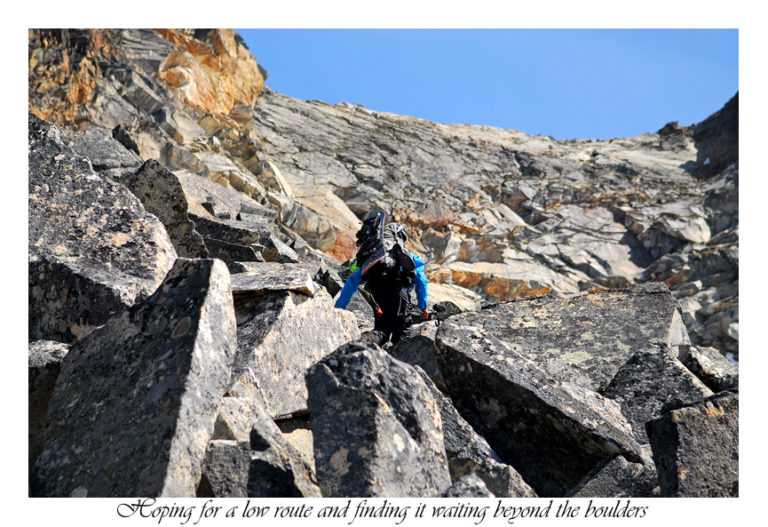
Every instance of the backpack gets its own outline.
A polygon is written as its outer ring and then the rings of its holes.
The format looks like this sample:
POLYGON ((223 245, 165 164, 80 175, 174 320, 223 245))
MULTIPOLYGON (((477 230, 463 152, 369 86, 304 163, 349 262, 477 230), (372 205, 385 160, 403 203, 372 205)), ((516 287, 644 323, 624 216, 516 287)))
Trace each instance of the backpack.
POLYGON ((408 254, 404 245, 407 238, 407 228, 397 223, 391 223, 384 226, 385 213, 379 212, 367 215, 363 221, 363 225, 356 235, 358 248, 357 261, 365 280, 374 286, 393 281, 400 280, 406 288, 411 286, 415 278, 415 265, 412 258, 408 254))

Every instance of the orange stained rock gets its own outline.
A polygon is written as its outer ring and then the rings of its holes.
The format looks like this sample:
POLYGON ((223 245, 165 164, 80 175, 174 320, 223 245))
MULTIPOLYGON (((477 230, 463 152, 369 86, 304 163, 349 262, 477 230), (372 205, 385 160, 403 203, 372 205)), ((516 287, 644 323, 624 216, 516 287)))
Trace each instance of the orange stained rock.
MULTIPOLYGON (((42 65, 38 61, 38 52, 30 52, 29 65, 29 90, 44 94, 58 87, 64 88, 65 93, 63 98, 54 97, 42 100, 40 106, 30 103, 30 112, 43 119, 62 125, 72 123, 78 115, 78 110, 88 109, 93 100, 99 75, 94 59, 113 56, 114 52, 106 38, 104 30, 93 29, 88 32, 89 41, 84 54, 77 63, 72 64, 70 54, 66 52, 61 53, 60 60, 54 60, 42 65)), ((42 38, 41 43, 43 49, 59 46, 61 43, 52 38, 42 38)), ((30 30, 30 40, 34 35, 30 30)))
POLYGON ((539 296, 551 293, 552 289, 548 287, 531 287, 531 283, 525 280, 514 279, 453 269, 452 272, 452 279, 454 284, 467 288, 481 288, 486 295, 500 300, 508 300, 531 296, 539 296))
POLYGON ((336 235, 336 241, 325 253, 340 262, 344 262, 351 258, 354 258, 357 249, 356 247, 355 240, 343 231, 336 228, 333 229, 336 235))
POLYGON ((183 99, 184 103, 197 109, 221 117, 226 117, 238 105, 252 106, 262 92, 264 85, 264 79, 253 56, 244 46, 238 44, 233 29, 214 29, 209 37, 210 45, 196 40, 181 30, 167 29, 157 29, 158 34, 178 47, 170 53, 159 69, 158 78, 165 83, 171 92, 183 99))

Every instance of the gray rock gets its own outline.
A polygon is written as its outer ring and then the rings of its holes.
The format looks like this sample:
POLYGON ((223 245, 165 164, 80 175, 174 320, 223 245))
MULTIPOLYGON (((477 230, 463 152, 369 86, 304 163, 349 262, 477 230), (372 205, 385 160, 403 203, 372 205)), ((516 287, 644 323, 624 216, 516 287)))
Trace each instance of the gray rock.
POLYGON ((459 497, 478 498, 495 497, 488 489, 483 480, 474 474, 468 474, 458 479, 447 489, 440 494, 440 497, 459 498, 459 497))
POLYGON ((232 274, 232 290, 236 304, 245 303, 251 299, 281 291, 289 291, 313 297, 315 293, 315 285, 309 273, 302 267, 295 264, 255 263, 250 266, 254 271, 232 274))
POLYGON ((143 162, 137 151, 133 152, 129 150, 117 140, 98 129, 90 127, 80 133, 74 134, 67 141, 72 149, 78 154, 90 160, 95 171, 112 176, 117 176, 135 171, 143 162))
POLYGON ((317 271, 313 277, 314 281, 318 283, 324 287, 330 295, 331 297, 335 297, 343 289, 344 282, 337 271, 329 266, 324 262, 322 262, 317 271))
POLYGON ((259 242, 261 249, 261 253, 267 262, 292 263, 298 263, 300 260, 298 255, 291 247, 281 240, 274 234, 266 233, 260 237, 259 242))
MULTIPOLYGON (((304 378, 307 369, 314 363, 329 354, 338 347, 359 337, 359 331, 354 317, 350 314, 332 307, 330 297, 321 290, 312 297, 283 291, 267 296, 251 297, 247 303, 238 301, 237 322, 238 351, 233 366, 230 389, 238 387, 249 397, 261 392, 275 416, 303 410, 307 407, 307 394, 304 378)), ((276 282, 285 285, 281 278, 276 282)))
POLYGON ((435 354, 435 337, 437 330, 437 321, 429 321, 424 323, 417 324, 408 328, 406 335, 388 350, 391 355, 397 359, 413 365, 418 365, 441 390, 445 390, 445 383, 439 368, 435 354))
POLYGON ((218 414, 214 426, 214 430, 211 439, 216 440, 250 441, 251 433, 254 423, 262 419, 261 415, 270 416, 271 414, 265 401, 260 397, 239 397, 230 395, 222 398, 218 414))
POLYGON ((418 365, 416 370, 423 379, 438 405, 443 425, 444 442, 451 478, 454 483, 466 475, 476 474, 497 497, 536 497, 535 491, 527 484, 516 470, 503 462, 482 436, 478 435, 468 422, 461 416, 452 403, 435 385, 418 365))
POLYGON ((72 494, 94 496, 194 496, 206 448, 226 385, 235 349, 235 322, 228 272, 220 261, 179 259, 157 292, 146 301, 123 312, 73 346, 61 364, 61 369, 49 407, 46 425, 40 437, 42 448, 33 472, 33 494, 40 496, 67 496, 72 494))
POLYGON ((436 303, 432 306, 432 310, 434 313, 436 318, 441 321, 446 319, 454 315, 460 314, 463 310, 459 306, 452 302, 448 301, 444 301, 436 303))
POLYGON ((34 461, 40 449, 37 439, 45 423, 45 419, 48 407, 60 369, 60 363, 69 351, 70 345, 52 341, 37 341, 29 343, 28 368, 28 429, 29 467, 31 476, 34 461))
POLYGON ((653 452, 653 459, 657 467, 661 496, 699 497, 738 497, 739 453, 738 442, 738 393, 725 391, 704 400, 671 410, 660 417, 647 423, 647 432, 653 452))
POLYGON ((242 441, 223 439, 215 439, 208 443, 202 469, 200 482, 196 491, 196 497, 210 497, 225 498, 244 497, 248 496, 248 477, 251 460, 251 453, 248 440, 242 441))
POLYGON ((209 443, 200 483, 197 492, 197 497, 320 497, 321 495, 312 466, 302 456, 283 436, 280 430, 270 417, 265 405, 257 399, 245 399, 233 397, 224 397, 217 422, 213 440, 209 443), (242 439, 246 424, 249 428, 246 438, 242 439))
POLYGON ((94 173, 88 160, 76 154, 62 143, 56 127, 29 115, 29 323, 30 339, 49 339, 65 342, 75 341, 106 321, 112 315, 154 292, 174 262, 176 253, 164 228, 155 216, 146 213, 140 202, 125 187, 94 173))
POLYGON ((590 390, 574 384, 555 380, 510 346, 479 328, 454 322, 458 317, 453 317, 441 325, 436 337, 437 358, 452 401, 464 418, 482 435, 505 462, 513 466, 540 496, 562 496, 596 465, 609 454, 620 453, 632 461, 641 461, 642 452, 617 404, 590 390))
POLYGON ((665 345, 633 355, 618 371, 602 394, 620 404, 622 412, 632 426, 633 432, 638 443, 649 443, 645 431, 645 423, 650 420, 659 417, 662 407, 673 402, 682 403, 701 399, 713 395, 712 391, 708 388, 675 358, 671 356, 665 345))
POLYGON ((211 239, 219 240, 233 244, 248 245, 259 244, 262 237, 276 231, 276 225, 272 223, 266 223, 246 222, 234 220, 228 220, 219 218, 215 219, 195 215, 191 215, 191 219, 195 224, 197 230, 206 240, 211 239))
POLYGON ((131 192, 140 199, 146 210, 159 218, 165 227, 179 256, 190 258, 207 258, 209 254, 201 236, 195 229, 195 225, 189 218, 187 201, 183 189, 176 176, 166 169, 155 160, 151 159, 144 163, 139 169, 120 178, 120 182, 128 187, 131 192))
POLYGON ((238 272, 238 264, 242 262, 261 262, 265 261, 258 246, 254 245, 245 245, 236 243, 232 243, 212 238, 205 238, 205 245, 211 257, 219 259, 225 262, 230 272, 234 273, 238 272))
POLYGON ((321 216, 299 203, 285 196, 270 194, 272 201, 279 210, 279 220, 284 225, 297 233, 313 247, 322 251, 327 250, 336 243, 337 237, 332 223, 326 218, 321 216))
POLYGON ((587 498, 592 497, 604 498, 613 497, 621 498, 628 497, 650 497, 655 495, 653 491, 658 490, 657 476, 655 466, 628 462, 622 455, 608 457, 583 478, 572 490, 568 492, 567 497, 587 498))
POLYGON ((656 342, 665 344, 675 353, 679 353, 679 347, 689 344, 677 301, 663 284, 650 283, 616 290, 601 291, 568 298, 548 296, 524 299, 492 306, 477 312, 469 312, 454 316, 444 322, 444 326, 474 326, 483 328, 485 332, 503 341, 518 353, 524 354, 555 380, 574 383, 595 390, 603 390, 632 354, 646 349, 649 343, 656 342))
POLYGON ((192 173, 204 177, 208 175, 208 170, 205 163, 188 150, 179 146, 173 142, 167 141, 161 149, 159 160, 164 166, 171 170, 187 170, 192 173))
POLYGON ((718 392, 726 390, 738 388, 738 366, 729 360, 713 348, 699 347, 691 346, 683 361, 686 367, 714 392, 718 392))
POLYGON ((451 485, 443 441, 442 425, 438 406, 425 383, 412 367, 394 359, 378 347, 354 343, 342 347, 310 368, 306 380, 308 388, 317 475, 324 496, 363 496, 410 497, 436 495, 451 485))
POLYGON ((122 145, 130 152, 134 153, 140 157, 140 154, 138 146, 131 136, 129 132, 124 128, 119 125, 112 129, 111 133, 112 137, 122 145))
POLYGON ((299 497, 322 497, 321 491, 312 464, 285 438, 280 429, 268 415, 262 412, 255 421, 251 431, 250 442, 252 453, 248 489, 249 496, 260 497, 292 496, 299 497))

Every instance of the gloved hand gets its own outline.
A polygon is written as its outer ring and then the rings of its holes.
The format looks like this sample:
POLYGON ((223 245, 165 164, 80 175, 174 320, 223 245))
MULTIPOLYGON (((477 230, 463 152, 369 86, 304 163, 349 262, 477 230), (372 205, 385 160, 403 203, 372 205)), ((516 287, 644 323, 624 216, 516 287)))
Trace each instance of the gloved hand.
POLYGON ((429 313, 428 309, 425 308, 421 310, 421 319, 426 320, 429 318, 429 313))

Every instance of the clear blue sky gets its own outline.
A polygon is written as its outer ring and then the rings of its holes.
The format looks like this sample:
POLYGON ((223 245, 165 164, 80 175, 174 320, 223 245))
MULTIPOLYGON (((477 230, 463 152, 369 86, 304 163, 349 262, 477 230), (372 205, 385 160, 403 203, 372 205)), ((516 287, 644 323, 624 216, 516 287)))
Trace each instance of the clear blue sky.
POLYGON ((270 72, 266 84, 271 90, 304 100, 320 100, 328 103, 351 102, 375 110, 417 117, 437 122, 490 125, 563 139, 605 139, 658 131, 666 123, 674 120, 685 126, 701 121, 722 107, 738 90, 738 30, 732 29, 332 29, 237 29, 258 62, 270 72))

